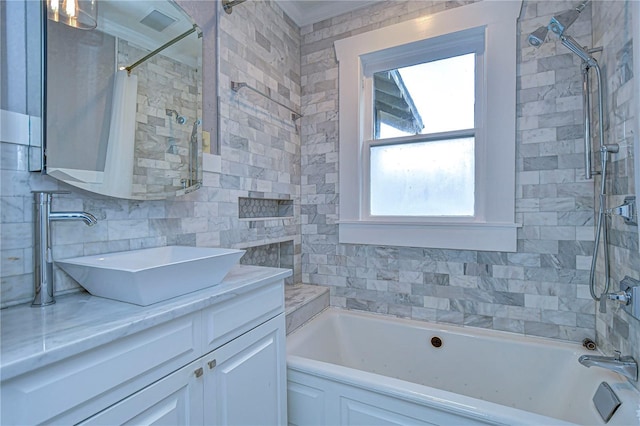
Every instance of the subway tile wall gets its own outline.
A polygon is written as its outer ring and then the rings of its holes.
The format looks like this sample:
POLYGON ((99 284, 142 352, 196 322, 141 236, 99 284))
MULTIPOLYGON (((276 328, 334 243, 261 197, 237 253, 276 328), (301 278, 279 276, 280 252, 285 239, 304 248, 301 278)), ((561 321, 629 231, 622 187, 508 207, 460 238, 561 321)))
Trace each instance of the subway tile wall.
MULTIPOLYGON (((625 196, 635 194, 634 177, 638 171, 634 170, 633 134, 634 130, 633 86, 638 70, 633 71, 632 42, 640 42, 640 35, 633 39, 631 1, 599 2, 593 3, 593 46, 603 47, 603 52, 596 55, 603 71, 606 115, 604 120, 605 134, 605 144, 619 144, 620 152, 612 156, 611 172, 607 182, 607 206, 611 207, 623 204, 625 196)), ((608 354, 618 349, 625 354, 630 354, 636 359, 640 359, 640 320, 632 317, 614 302, 607 302, 607 313, 597 312, 596 329, 598 342, 608 354)), ((611 258, 611 291, 619 291, 618 284, 626 275, 636 279, 640 279, 640 255, 638 251, 638 227, 624 224, 622 217, 613 216, 609 219, 611 227, 608 250, 611 258)), ((598 265, 602 283, 603 260, 598 265)))
MULTIPOLYGON (((398 1, 379 4, 301 28, 302 42, 302 101, 304 118, 302 122, 302 281, 330 287, 332 305, 406 317, 502 330, 531 335, 580 341, 586 337, 595 337, 596 310, 588 289, 589 268, 594 242, 594 183, 582 178, 582 106, 580 60, 552 38, 537 50, 527 44, 527 35, 541 25, 546 25, 554 13, 576 7, 573 1, 524 2, 519 28, 517 112, 517 221, 523 225, 518 234, 517 253, 444 250, 338 244, 337 226, 339 201, 338 184, 338 68, 333 47, 334 40, 470 3, 466 1, 398 1)), ((591 10, 589 6, 571 28, 571 33, 581 44, 592 45, 591 10)), ((629 260, 630 252, 618 258, 630 271, 637 263, 629 260)), ((637 324, 628 328, 638 330, 637 324)))
MULTIPOLYGON (((202 119, 202 82, 199 76, 203 71, 160 54, 138 66, 134 72, 138 79, 138 101, 139 107, 136 116, 136 133, 135 156, 138 162, 134 165, 133 188, 133 196, 143 196, 151 194, 168 194, 183 189, 187 180, 197 178, 191 175, 191 168, 189 167, 191 138, 194 122, 202 119), (185 118, 183 123, 178 122, 176 113, 185 118), (167 85, 173 89, 168 91, 167 85)), ((118 67, 129 65, 150 52, 124 40, 118 40, 118 67)))
MULTIPOLYGON (((163 201, 136 201, 120 200, 89 193, 63 185, 45 176, 27 171, 25 146, 0 143, 0 235, 2 242, 0 249, 0 308, 30 301, 33 296, 32 227, 32 190, 68 189, 72 194, 56 196, 53 203, 54 210, 85 210, 97 216, 99 223, 93 227, 87 227, 80 222, 58 222, 53 224, 53 257, 60 258, 174 244, 198 246, 243 248, 256 245, 293 241, 292 264, 296 282, 300 282, 300 228, 299 221, 300 167, 300 134, 288 116, 260 98, 255 100, 230 92, 230 79, 242 79, 265 90, 270 89, 279 100, 298 110, 300 101, 299 30, 274 3, 267 2, 248 2, 236 8, 231 15, 221 13, 220 74, 221 156, 205 155, 203 188, 179 198, 163 201), (261 223, 259 227, 239 220, 238 198, 250 195, 276 199, 285 198, 294 200, 294 218, 261 223)), ((180 1, 205 32, 204 71, 215 74, 215 12, 210 2, 180 1)), ((78 286, 57 268, 55 274, 57 292, 79 291, 78 286)), ((203 127, 212 128, 205 118, 211 113, 212 99, 205 99, 203 127)), ((212 84, 212 76, 204 74, 204 85, 212 84)))

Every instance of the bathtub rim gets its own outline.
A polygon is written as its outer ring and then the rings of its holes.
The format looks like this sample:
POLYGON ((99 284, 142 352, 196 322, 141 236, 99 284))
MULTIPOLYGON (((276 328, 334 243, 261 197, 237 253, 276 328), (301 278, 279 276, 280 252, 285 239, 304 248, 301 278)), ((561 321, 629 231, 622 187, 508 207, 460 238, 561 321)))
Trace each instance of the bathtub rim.
MULTIPOLYGON (((336 307, 328 307, 287 336, 287 369, 303 374, 314 375, 323 379, 334 381, 366 390, 375 389, 376 393, 402 399, 406 401, 427 405, 432 408, 471 417, 477 420, 501 424, 562 425, 576 425, 569 421, 532 412, 436 388, 336 364, 303 357, 292 353, 304 338, 295 336, 303 335, 305 328, 315 321, 323 321, 342 316, 353 316, 371 320, 395 322, 407 326, 438 332, 459 334, 471 338, 486 338, 522 342, 528 345, 550 345, 571 351, 577 359, 581 354, 603 353, 599 350, 589 351, 573 341, 528 335, 505 331, 403 318, 385 314, 349 310, 336 307), (487 415, 480 415, 468 407, 481 407, 487 415), (461 400, 460 410, 455 410, 449 405, 461 400), (523 423, 522 416, 526 416, 531 423, 523 423), (381 379, 385 382, 384 389, 379 386, 381 379), (431 392, 438 397, 432 397, 431 392)), ((634 397, 640 397, 640 393, 630 381, 615 373, 603 369, 603 374, 612 378, 603 380, 610 384, 627 405, 624 409, 625 414, 619 413, 624 419, 633 420, 635 425, 640 426, 640 399, 634 404, 634 397)), ((601 420, 594 407, 590 406, 594 414, 594 418, 601 420)))
POLYGON ((576 425, 574 423, 503 405, 435 388, 360 370, 301 357, 294 355, 287 355, 287 369, 305 375, 310 375, 334 382, 343 384, 397 399, 426 406, 437 410, 470 418, 490 424, 511 425, 517 424, 528 425, 576 425), (527 423, 523 423, 523 415, 527 417, 527 423), (331 370, 331 374, 326 373, 331 370))
POLYGON ((409 318, 405 317, 400 317, 390 314, 375 312, 351 310, 345 308, 330 306, 307 320, 297 328, 289 333, 286 337, 297 340, 296 335, 300 333, 303 327, 324 316, 332 317, 347 316, 352 316, 378 320, 390 321, 414 327, 432 330, 434 332, 440 331, 458 334, 470 338, 486 337, 516 341, 520 342, 557 345, 566 347, 566 349, 572 349, 578 357, 585 354, 591 354, 606 355, 600 350, 600 346, 597 346, 596 350, 588 350, 579 344, 579 342, 566 339, 546 337, 503 330, 499 330, 460 324, 456 324, 409 318))

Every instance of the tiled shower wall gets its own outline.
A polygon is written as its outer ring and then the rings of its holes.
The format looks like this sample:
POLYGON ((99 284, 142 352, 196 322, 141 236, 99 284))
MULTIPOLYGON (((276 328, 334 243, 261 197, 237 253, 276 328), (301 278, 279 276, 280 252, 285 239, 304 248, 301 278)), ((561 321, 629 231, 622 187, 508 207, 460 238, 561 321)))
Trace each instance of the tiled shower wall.
MULTIPOLYGON (((241 264, 281 268, 294 269, 293 259, 294 251, 294 246, 293 241, 284 241, 286 242, 266 244, 252 247, 247 247, 245 253, 240 261, 241 264)), ((292 276, 285 279, 285 284, 296 284, 292 276)))
MULTIPOLYGON (((302 130, 302 212, 303 281, 330 287, 332 305, 408 317, 510 331, 518 333, 579 341, 586 337, 595 337, 596 310, 588 289, 589 266, 594 242, 594 182, 583 180, 582 109, 580 60, 552 37, 539 50, 527 45, 527 35, 541 25, 546 25, 554 13, 576 7, 575 1, 524 1, 519 28, 517 111, 517 202, 516 221, 521 223, 516 253, 447 250, 338 244, 338 80, 338 68, 333 47, 333 41, 391 24, 464 5, 468 1, 399 1, 386 2, 301 28, 302 42, 302 103, 304 116, 302 130)), ((589 5, 569 31, 581 44, 591 45, 591 10, 589 5)), ((628 270, 638 267, 629 253, 618 258, 628 270)))
POLYGON ((300 191, 300 142, 299 123, 293 120, 289 111, 276 103, 245 88, 235 92, 231 88, 231 81, 245 83, 293 110, 300 110, 300 40, 298 28, 274 2, 247 2, 234 8, 231 14, 223 13, 220 20, 220 71, 218 84, 221 101, 219 113, 222 139, 220 187, 230 191, 234 205, 227 208, 234 218, 233 223, 221 237, 221 246, 249 247, 285 243, 291 253, 287 265, 293 263, 293 282, 301 282, 300 261, 301 255, 299 213, 300 191), (237 221, 240 215, 238 199, 243 197, 254 199, 291 200, 292 207, 289 216, 267 221, 237 221))
MULTIPOLYGON (((258 227, 238 219, 238 197, 290 198, 294 200, 295 209, 299 209, 300 157, 300 138, 290 117, 258 99, 257 104, 228 90, 230 78, 241 78, 264 89, 270 88, 293 108, 299 108, 299 47, 298 30, 274 4, 266 2, 249 2, 234 8, 233 15, 221 14, 221 135, 221 156, 205 155, 204 188, 180 198, 164 201, 127 201, 91 194, 59 184, 55 180, 27 171, 25 147, 1 142, 0 231, 1 240, 0 307, 31 301, 33 293, 32 258, 32 189, 69 189, 72 194, 55 196, 53 210, 84 210, 94 214, 100 220, 95 227, 87 227, 80 222, 58 222, 53 224, 54 259, 59 258, 173 244, 199 246, 243 247, 290 241, 294 242, 293 266, 299 282, 300 244, 299 213, 292 219, 269 221, 258 227)), ((179 1, 205 32, 204 85, 213 84, 215 73, 215 14, 211 2, 179 1)), ((60 271, 56 271, 56 284, 58 292, 75 291, 79 288, 60 271)), ((213 127, 207 120, 216 99, 204 98, 204 129, 213 127)))
MULTIPOLYGON (((640 35, 633 36, 631 1, 618 1, 614 2, 594 2, 593 7, 593 45, 604 48, 603 52, 597 55, 605 81, 603 85, 606 100, 605 133, 605 143, 619 145, 621 151, 613 157, 610 177, 607 182, 608 193, 607 202, 609 207, 620 205, 624 202, 624 197, 635 193, 634 178, 638 171, 634 170, 633 127, 634 112, 633 103, 633 85, 639 71, 633 69, 632 43, 640 43, 640 35)), ((615 303, 609 301, 605 315, 598 311, 596 325, 598 342, 610 354, 615 348, 626 354, 630 354, 636 359, 640 359, 640 320, 630 316, 615 303)), ((611 291, 619 291, 618 284, 626 275, 640 280, 640 255, 638 251, 638 227, 626 225, 620 217, 614 216, 610 220, 609 252, 611 257, 611 291)), ((603 270, 601 261, 598 270, 603 270)))
MULTIPOLYGON (((182 181, 191 178, 189 165, 191 137, 194 121, 202 119, 202 84, 198 74, 203 71, 163 55, 158 54, 136 68, 133 73, 138 77, 138 99, 142 106, 138 109, 136 117, 136 141, 135 148, 137 162, 134 166, 133 191, 134 196, 171 193, 183 188, 182 181), (167 115, 167 109, 174 110, 186 120, 182 124, 177 121, 175 114, 167 115)), ((143 57, 150 52, 121 39, 118 42, 118 67, 131 65, 139 58, 143 57)))

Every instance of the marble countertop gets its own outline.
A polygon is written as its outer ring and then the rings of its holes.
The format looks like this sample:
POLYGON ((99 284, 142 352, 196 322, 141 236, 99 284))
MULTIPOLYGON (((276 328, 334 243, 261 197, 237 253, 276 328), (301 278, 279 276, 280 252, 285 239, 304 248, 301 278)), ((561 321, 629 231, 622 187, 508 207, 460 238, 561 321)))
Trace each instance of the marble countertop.
POLYGON ((0 312, 0 379, 5 380, 121 338, 232 298, 274 281, 286 278, 293 273, 288 269, 236 265, 219 285, 147 306, 141 306, 93 296, 86 293, 75 293, 56 297, 57 304, 35 309, 28 304, 6 308, 0 312))

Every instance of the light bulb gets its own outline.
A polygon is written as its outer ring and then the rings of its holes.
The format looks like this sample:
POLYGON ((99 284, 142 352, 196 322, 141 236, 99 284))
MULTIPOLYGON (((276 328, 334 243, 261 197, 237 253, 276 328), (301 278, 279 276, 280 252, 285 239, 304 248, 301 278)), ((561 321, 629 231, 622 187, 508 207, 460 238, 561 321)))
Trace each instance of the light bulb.
POLYGON ((47 0, 48 8, 48 18, 56 22, 61 22, 71 27, 90 30, 96 28, 97 24, 97 4, 96 0, 47 0))
POLYGON ((75 1, 76 0, 67 0, 65 9, 67 16, 75 18, 76 16, 77 5, 75 1))
POLYGON ((59 21, 60 0, 50 0, 49 3, 49 18, 57 22, 59 21))
POLYGON ((76 27, 77 13, 77 0, 65 0, 63 4, 65 11, 65 13, 68 19, 68 25, 76 27))

